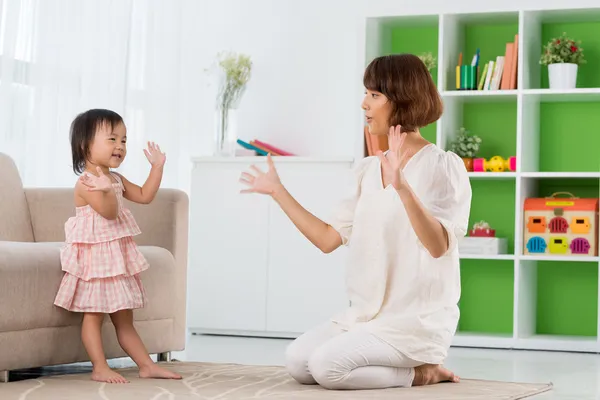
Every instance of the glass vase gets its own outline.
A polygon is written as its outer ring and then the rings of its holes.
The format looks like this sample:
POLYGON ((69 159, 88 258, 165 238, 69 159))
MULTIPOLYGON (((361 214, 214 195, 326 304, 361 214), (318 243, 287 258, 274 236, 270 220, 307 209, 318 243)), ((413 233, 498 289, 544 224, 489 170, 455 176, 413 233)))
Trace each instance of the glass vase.
POLYGON ((237 146, 238 133, 237 128, 237 110, 233 108, 222 108, 218 107, 215 112, 215 142, 214 155, 217 156, 234 157, 237 146))

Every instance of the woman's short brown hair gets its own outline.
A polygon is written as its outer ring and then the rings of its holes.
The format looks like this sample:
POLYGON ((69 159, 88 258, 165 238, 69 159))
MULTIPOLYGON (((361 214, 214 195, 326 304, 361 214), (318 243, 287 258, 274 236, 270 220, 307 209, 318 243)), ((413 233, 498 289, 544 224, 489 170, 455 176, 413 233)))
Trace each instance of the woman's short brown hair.
POLYGON ((364 74, 363 83, 366 89, 384 94, 391 103, 392 109, 389 122, 391 126, 402 125, 402 131, 413 131, 437 121, 441 117, 443 110, 443 103, 429 71, 421 60, 417 56, 410 54, 399 54, 379 57, 373 60, 366 69, 364 74))

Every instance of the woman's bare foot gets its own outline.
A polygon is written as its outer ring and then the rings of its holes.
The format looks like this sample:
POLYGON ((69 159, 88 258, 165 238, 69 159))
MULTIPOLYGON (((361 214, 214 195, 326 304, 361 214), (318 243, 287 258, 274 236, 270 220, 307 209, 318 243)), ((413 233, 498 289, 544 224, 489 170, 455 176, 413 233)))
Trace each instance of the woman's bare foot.
POLYGON ((183 379, 180 375, 162 368, 156 364, 151 364, 145 367, 141 367, 139 371, 139 378, 148 378, 169 379, 183 379))
POLYGON ((436 384, 442 382, 448 382, 459 383, 459 377, 454 375, 454 373, 446 369, 439 365, 434 365, 426 364, 415 368, 415 376, 413 382, 413 386, 419 386, 436 384))
POLYGON ((123 376, 116 372, 112 370, 107 366, 105 367, 94 368, 91 377, 92 380, 100 382, 115 383, 130 383, 123 376))

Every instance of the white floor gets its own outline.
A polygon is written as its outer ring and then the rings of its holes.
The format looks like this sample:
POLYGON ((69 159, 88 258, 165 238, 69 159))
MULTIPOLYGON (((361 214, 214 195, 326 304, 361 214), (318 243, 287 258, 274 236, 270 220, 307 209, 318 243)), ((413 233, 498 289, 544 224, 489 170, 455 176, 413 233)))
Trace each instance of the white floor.
MULTIPOLYGON (((516 351, 458 348, 452 348, 446 366, 463 378, 531 382, 551 382, 555 385, 552 391, 532 398, 532 400, 600 400, 600 355, 556 352, 516 351)), ((183 352, 173 353, 173 358, 184 361, 221 362, 269 365, 283 365, 283 354, 289 340, 217 336, 192 335, 188 338, 187 349, 183 352)))

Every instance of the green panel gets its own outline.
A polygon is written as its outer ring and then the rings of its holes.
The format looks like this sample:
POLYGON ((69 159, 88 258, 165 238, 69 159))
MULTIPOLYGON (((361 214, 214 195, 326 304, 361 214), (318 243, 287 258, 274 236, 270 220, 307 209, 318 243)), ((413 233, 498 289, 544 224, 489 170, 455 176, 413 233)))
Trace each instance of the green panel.
POLYGON ((536 330, 537 334, 569 335, 576 336, 597 336, 598 294, 598 263, 568 262, 557 262, 545 261, 538 263, 537 276, 537 313, 536 330))
POLYGON ((517 104, 515 100, 514 102, 468 103, 463 106, 463 126, 473 134, 478 135, 482 140, 482 142, 478 156, 488 159, 497 155, 506 158, 516 155, 517 104))
POLYGON ((461 332, 511 334, 513 330, 513 303, 514 281, 514 261, 492 260, 470 260, 461 260, 461 276, 462 294, 459 306, 461 311, 461 316, 458 329, 461 332))
MULTIPOLYGON (((409 53, 419 55, 430 51, 437 61, 438 55, 438 24, 425 23, 421 25, 396 26, 390 27, 390 49, 384 49, 384 54, 390 54, 409 53)), ((437 123, 434 123, 421 129, 421 133, 425 139, 436 144, 436 127, 437 123)), ((433 80, 437 86, 437 66, 431 72, 433 80)))
MULTIPOLYGON (((551 40, 560 36, 564 32, 570 37, 575 40, 581 40, 581 46, 584 50, 584 57, 588 62, 578 67, 577 88, 591 88, 600 87, 600 75, 598 72, 598 65, 600 65, 600 21, 598 22, 562 23, 542 24, 542 47, 546 45, 551 40)), ((541 69, 541 88, 549 88, 547 67, 538 64, 541 69)), ((541 55, 542 48, 539 49, 541 55)), ((532 86, 536 83, 532 81, 532 86)), ((539 59, 535 60, 539 62, 539 59)))
POLYGON ((480 179, 471 179, 471 185, 473 194, 472 198, 469 225, 470 230, 474 223, 484 220, 488 222, 492 228, 496 230, 496 237, 507 238, 508 244, 508 254, 514 254, 514 243, 515 201, 515 179, 500 180, 480 179))
MULTIPOLYGON (((584 179, 580 178, 574 179, 540 179, 538 186, 538 197, 546 197, 558 192, 569 192, 577 197, 584 198, 598 198, 600 194, 599 181, 598 179, 584 179)), ((563 198, 565 195, 561 195, 563 198)))
POLYGON ((600 102, 580 102, 572 103, 566 102, 564 103, 541 103, 540 108, 540 171, 551 172, 600 172, 600 102))

